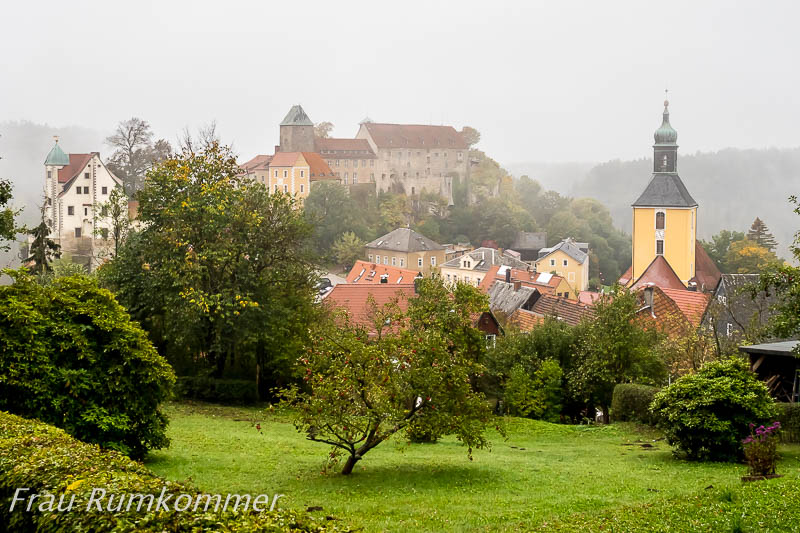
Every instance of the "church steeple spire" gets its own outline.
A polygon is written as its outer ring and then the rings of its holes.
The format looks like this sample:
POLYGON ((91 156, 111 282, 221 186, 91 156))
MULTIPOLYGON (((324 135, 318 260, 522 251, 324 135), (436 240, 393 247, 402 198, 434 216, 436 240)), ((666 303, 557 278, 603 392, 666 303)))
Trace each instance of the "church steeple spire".
POLYGON ((677 131, 671 126, 669 118, 669 101, 665 99, 661 126, 655 131, 654 136, 655 141, 654 150, 654 172, 660 172, 673 173, 677 172, 677 131))

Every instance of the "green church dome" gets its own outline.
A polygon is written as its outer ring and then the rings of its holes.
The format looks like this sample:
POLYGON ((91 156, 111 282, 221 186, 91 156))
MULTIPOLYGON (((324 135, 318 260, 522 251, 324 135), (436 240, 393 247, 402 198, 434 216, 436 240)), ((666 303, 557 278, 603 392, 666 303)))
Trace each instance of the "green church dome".
POLYGON ((60 147, 57 140, 55 144, 48 154, 44 165, 53 166, 66 166, 70 164, 69 157, 60 147))
POLYGON ((677 141, 677 132, 671 125, 669 121, 669 112, 668 108, 669 104, 668 100, 665 99, 662 125, 656 130, 654 136, 656 144, 675 144, 677 141))

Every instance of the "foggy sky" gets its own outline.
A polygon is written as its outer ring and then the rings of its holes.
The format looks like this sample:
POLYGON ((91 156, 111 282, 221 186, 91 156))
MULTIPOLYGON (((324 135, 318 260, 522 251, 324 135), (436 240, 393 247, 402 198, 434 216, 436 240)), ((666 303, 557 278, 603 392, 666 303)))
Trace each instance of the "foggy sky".
MULTIPOLYGON (((315 122, 326 120, 335 123, 334 136, 352 137, 365 115, 377 122, 471 125, 483 133, 479 147, 506 165, 522 161, 603 161, 616 158, 651 157, 652 133, 659 125, 665 86, 670 89, 672 118, 683 153, 730 147, 800 146, 797 52, 800 48, 797 2, 552 2, 429 2, 152 1, 49 1, 3 3, 0 19, 0 120, 29 120, 56 126, 79 125, 109 132, 119 120, 135 116, 150 120, 157 136, 174 141, 179 130, 216 119, 224 142, 232 142, 242 158, 271 151, 277 140, 277 125, 292 104, 300 103, 315 122)), ((99 150, 107 156, 110 148, 75 146, 62 139, 67 151, 99 150)))

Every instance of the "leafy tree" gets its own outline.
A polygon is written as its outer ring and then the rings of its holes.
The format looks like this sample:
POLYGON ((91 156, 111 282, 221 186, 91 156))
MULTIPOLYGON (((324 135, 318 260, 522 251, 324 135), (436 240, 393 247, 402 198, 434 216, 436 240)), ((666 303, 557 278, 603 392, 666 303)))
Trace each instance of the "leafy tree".
POLYGON ((772 252, 777 248, 777 243, 773 235, 769 231, 766 224, 759 218, 757 216, 747 233, 747 238, 772 252))
POLYGON ((59 245, 49 238, 51 230, 44 216, 44 211, 42 208, 42 218, 40 224, 28 232, 34 237, 29 250, 29 257, 25 258, 22 262, 33 265, 30 267, 33 272, 41 274, 50 270, 50 262, 55 258, 59 258, 61 254, 59 245))
POLYGON ((142 230, 126 239, 114 260, 102 268, 103 279, 113 287, 134 318, 142 322, 176 367, 188 373, 210 372, 220 378, 226 370, 257 374, 264 390, 269 383, 276 384, 291 378, 289 363, 302 348, 312 316, 314 273, 305 249, 311 230, 291 198, 282 194, 269 194, 264 187, 244 179, 229 149, 214 145, 199 153, 186 152, 163 163, 148 172, 145 188, 139 192, 139 214, 142 230))
POLYGON ((563 373, 558 363, 551 359, 543 360, 532 376, 525 369, 522 364, 517 364, 511 368, 505 387, 504 399, 507 407, 512 414, 555 422, 559 421, 561 406, 562 383, 563 373))
POLYGON ((14 218, 17 212, 7 206, 12 199, 12 187, 10 181, 0 179, 0 252, 10 250, 10 244, 6 244, 2 241, 10 241, 14 240, 18 229, 15 224, 14 218))
POLYGON ((332 251, 336 259, 339 263, 347 266, 351 266, 359 259, 363 256, 365 242, 357 237, 353 232, 346 232, 339 237, 332 247, 332 251))
POLYGON ((691 459, 702 460, 739 460, 742 455, 742 441, 749 433, 749 424, 761 424, 770 421, 776 414, 774 401, 769 395, 766 385, 758 380, 744 360, 737 358, 707 363, 696 373, 683 376, 655 396, 651 408, 662 422, 668 442, 691 459))
POLYGON ((120 247, 124 242, 131 230, 131 224, 128 214, 128 198, 121 187, 114 187, 110 193, 108 201, 100 204, 100 215, 98 218, 100 222, 104 222, 107 227, 95 227, 95 236, 103 236, 109 233, 114 243, 114 257, 118 254, 120 247))
MULTIPOLYGON (((778 302, 773 309, 774 313, 770 320, 770 328, 777 337, 787 339, 800 337, 800 268, 785 263, 765 270, 761 273, 759 286, 753 289, 753 297, 757 296, 757 291, 764 291, 768 294, 776 294, 778 302)), ((794 244, 790 247, 796 262, 800 262, 800 230, 795 235, 794 244)), ((794 195, 788 199, 794 206, 794 213, 800 215, 800 203, 794 195)))
POLYGON ((334 126, 331 122, 324 121, 324 122, 317 123, 314 127, 314 135, 319 138, 328 138, 331 131, 333 130, 334 126))
POLYGON ((85 265, 67 260, 63 259, 57 259, 51 262, 49 271, 41 273, 38 277, 39 282, 46 285, 54 283, 55 281, 65 277, 80 276, 89 276, 85 265))
POLYGON ((470 148, 477 144, 480 140, 481 136, 480 132, 476 129, 469 126, 464 126, 460 132, 465 141, 470 148))
POLYGON ((730 247, 725 257, 725 265, 727 270, 732 273, 749 274, 758 273, 781 264, 780 260, 773 252, 751 240, 747 239, 734 242, 730 247))
POLYGON ((311 440, 333 446, 332 458, 343 453, 348 457, 341 474, 348 475, 365 454, 414 422, 424 421, 424 428, 434 435, 453 433, 471 450, 489 445, 482 433, 492 417, 483 395, 474 391, 471 380, 484 369, 476 360, 474 340, 483 336, 472 326, 472 315, 485 305, 485 297, 472 287, 466 287, 441 301, 444 289, 441 279, 428 279, 420 284, 418 296, 410 300, 409 312, 402 313, 395 302, 374 310, 373 337, 368 328, 353 325, 341 315, 316 327, 308 353, 298 359, 304 373, 305 389, 294 387, 285 391, 286 398, 296 409, 295 426, 311 440))
POLYGON ((118 123, 113 134, 106 139, 106 143, 115 150, 107 163, 110 170, 122 180, 125 191, 130 197, 143 186, 143 181, 146 171, 155 164, 169 157, 171 150, 169 143, 163 139, 153 142, 153 134, 149 123, 141 119, 135 117, 118 123))
POLYGON ((175 379, 172 368, 157 352, 137 323, 133 321, 109 291, 99 288, 96 281, 86 276, 76 275, 58 278, 44 285, 23 270, 6 272, 14 281, 12 285, 0 287, 0 386, 0 409, 57 425, 79 439, 121 451, 134 457, 141 457, 150 449, 166 447, 170 442, 165 433, 167 419, 159 406, 168 398, 175 379))
POLYGON ((332 180, 315 183, 303 204, 303 213, 306 220, 313 227, 312 246, 318 257, 327 255, 336 241, 346 232, 352 232, 363 239, 370 235, 362 219, 363 210, 358 208, 354 199, 349 195, 346 187, 332 180))
POLYGON ((578 358, 567 378, 576 394, 591 405, 596 405, 602 410, 604 422, 608 422, 614 387, 619 383, 634 382, 645 384, 656 384, 666 377, 665 365, 658 357, 654 349, 659 339, 654 331, 645 330, 635 319, 639 304, 637 294, 616 286, 609 297, 598 300, 594 305, 595 317, 586 327, 580 340, 578 358))
POLYGON ((723 230, 712 237, 711 242, 701 241, 701 245, 703 246, 710 257, 717 265, 720 270, 724 272, 728 272, 726 264, 726 257, 732 243, 745 240, 745 234, 741 232, 727 230, 723 230))
POLYGON ((410 219, 411 211, 408 199, 404 194, 396 193, 388 193, 381 195, 379 200, 380 204, 380 221, 379 234, 385 234, 399 227, 404 227, 409 223, 410 219))

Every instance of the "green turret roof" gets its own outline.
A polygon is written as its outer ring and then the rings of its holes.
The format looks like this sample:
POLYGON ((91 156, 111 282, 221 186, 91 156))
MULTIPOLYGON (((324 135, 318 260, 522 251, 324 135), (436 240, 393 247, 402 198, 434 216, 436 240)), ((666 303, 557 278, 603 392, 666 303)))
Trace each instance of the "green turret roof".
POLYGON ((57 140, 56 140, 55 144, 48 154, 44 165, 61 166, 65 166, 70 164, 69 157, 60 147, 57 140))
POLYGON ((677 132, 671 125, 669 121, 669 112, 668 108, 669 104, 668 100, 665 99, 662 125, 655 131, 654 137, 656 145, 675 145, 677 141, 677 132))
POLYGON ((281 126, 294 125, 313 126, 313 123, 300 105, 295 105, 290 110, 280 124, 281 126))

